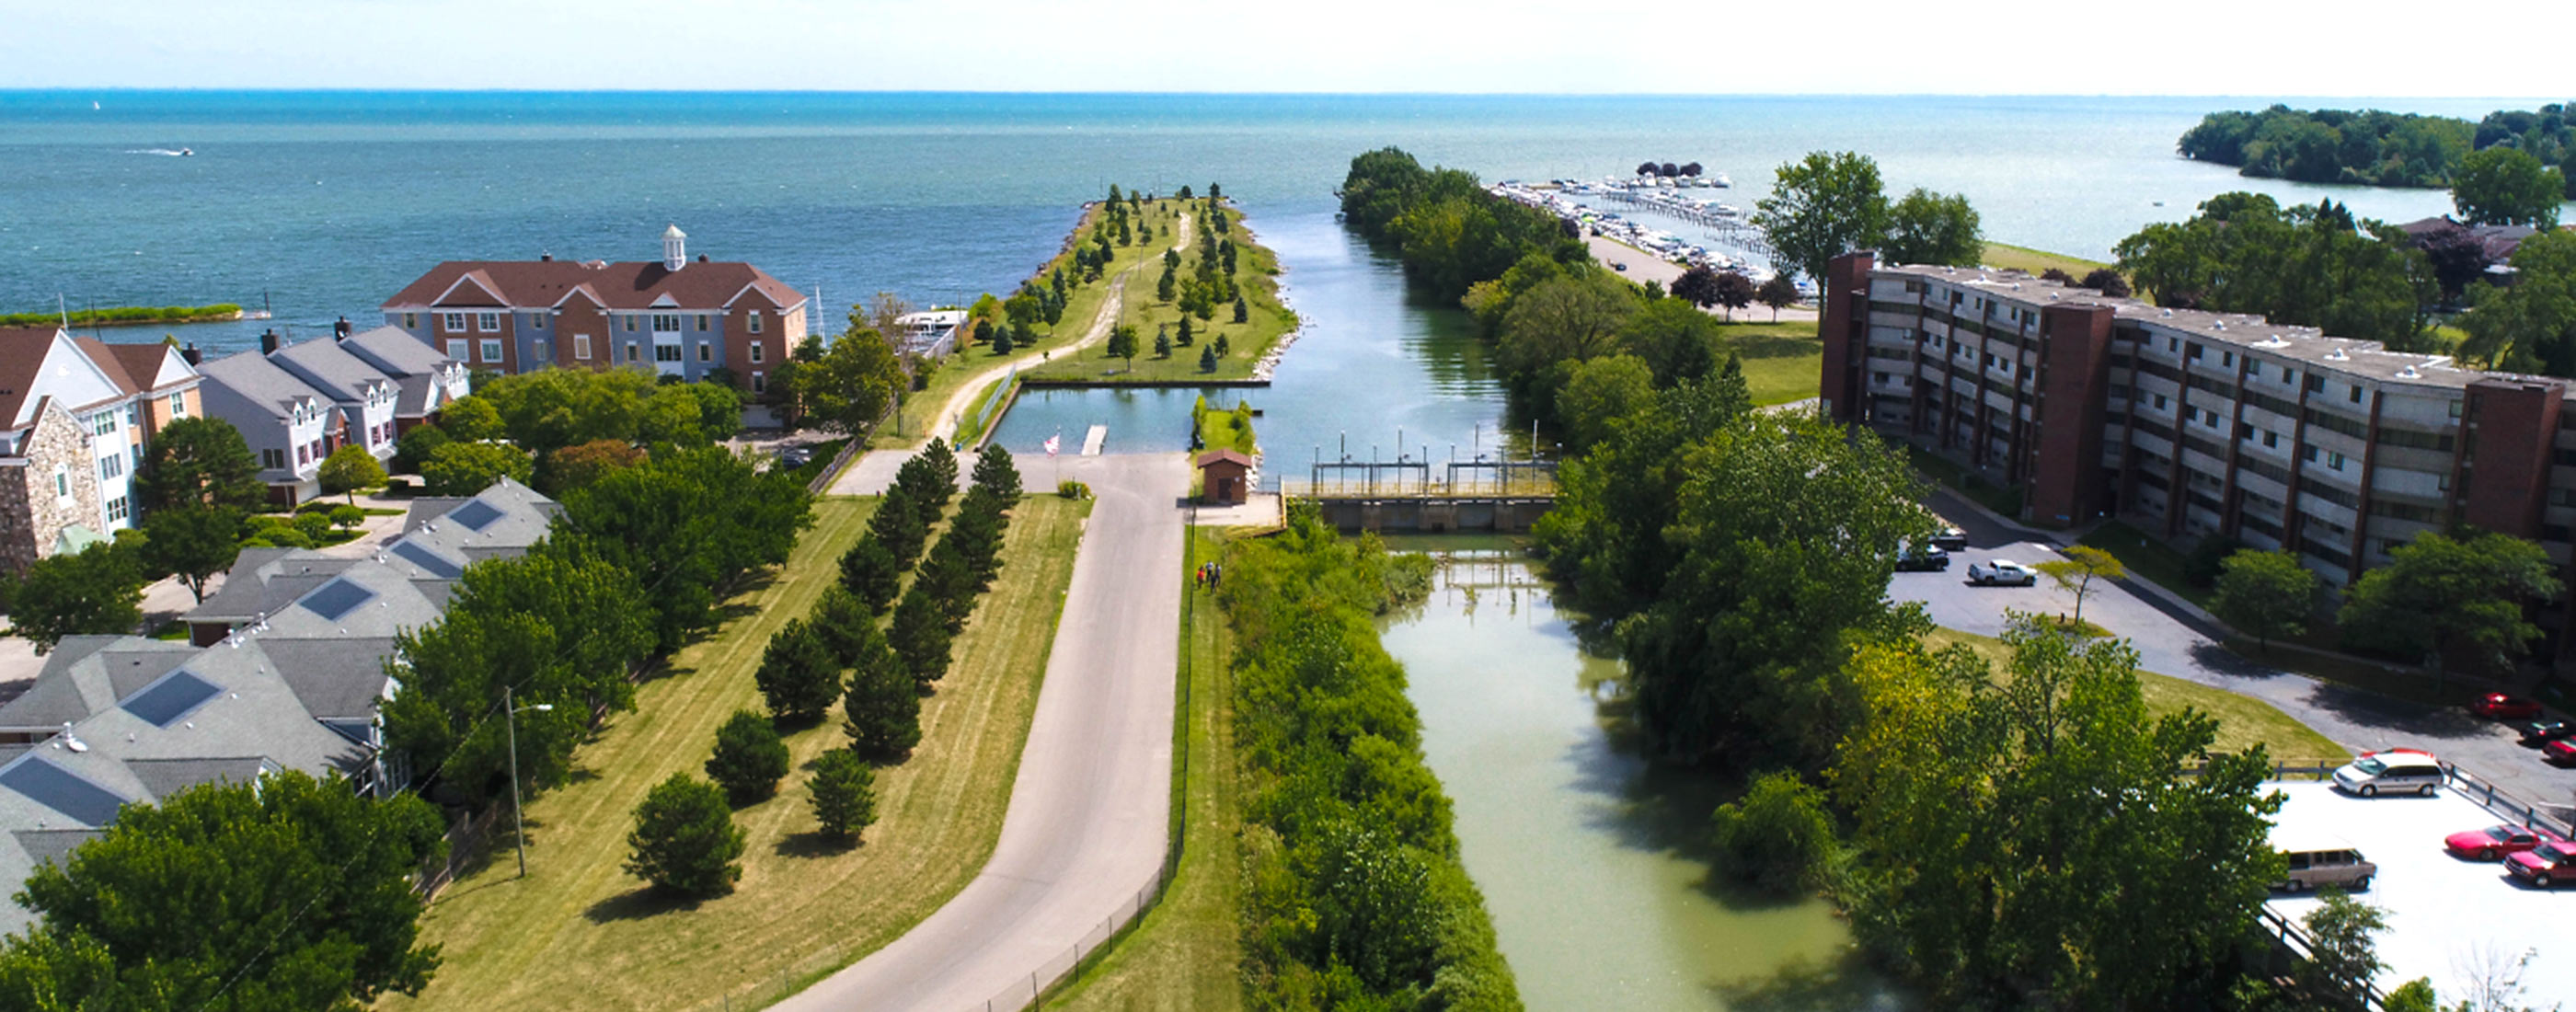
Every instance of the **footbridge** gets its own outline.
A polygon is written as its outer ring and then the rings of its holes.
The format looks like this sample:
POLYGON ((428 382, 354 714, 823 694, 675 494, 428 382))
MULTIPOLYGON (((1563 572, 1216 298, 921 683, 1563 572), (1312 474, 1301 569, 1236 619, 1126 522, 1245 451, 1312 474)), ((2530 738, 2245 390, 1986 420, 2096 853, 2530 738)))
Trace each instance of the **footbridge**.
POLYGON ((1425 460, 1345 461, 1314 462, 1305 480, 1283 479, 1280 491, 1293 498, 1313 499, 1321 508, 1325 519, 1343 530, 1440 532, 1453 531, 1525 532, 1553 506, 1557 492, 1555 461, 1456 461, 1437 463, 1425 460))

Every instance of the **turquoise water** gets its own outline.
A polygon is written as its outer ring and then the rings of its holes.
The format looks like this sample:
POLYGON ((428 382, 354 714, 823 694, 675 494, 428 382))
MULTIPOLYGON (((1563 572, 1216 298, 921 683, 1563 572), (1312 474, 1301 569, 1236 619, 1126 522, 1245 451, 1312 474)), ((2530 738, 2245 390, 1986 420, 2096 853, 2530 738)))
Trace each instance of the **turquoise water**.
MULTIPOLYGON (((689 231, 692 252, 753 262, 838 308, 885 289, 925 304, 1007 289, 1059 246, 1081 200, 1114 183, 1160 191, 1217 180, 1262 223, 1328 210, 1350 156, 1387 143, 1494 178, 1608 175, 1645 159, 1699 161, 1734 176, 1742 206, 1767 187, 1772 167, 1818 148, 1872 152, 1896 189, 1920 185, 1968 194, 1997 240, 2097 257, 2144 221, 2181 216, 2206 195, 2244 186, 2303 200, 2330 193, 2366 215, 2405 220, 2445 209, 2443 193, 2308 187, 2249 179, 2173 156, 2172 141, 2209 109, 2259 107, 2271 99, 1611 97, 19 91, 0 97, 0 311, 95 305, 274 301, 280 326, 311 335, 340 315, 371 323, 375 306, 438 260, 464 258, 649 258, 665 222, 689 231), (146 153, 186 147, 194 158, 146 153)), ((260 323, 182 327, 181 337, 225 349, 248 345, 260 323)), ((2522 100, 2381 100, 2378 106, 2469 115, 2522 100)), ((110 338, 153 339, 160 332, 108 331, 110 338)))

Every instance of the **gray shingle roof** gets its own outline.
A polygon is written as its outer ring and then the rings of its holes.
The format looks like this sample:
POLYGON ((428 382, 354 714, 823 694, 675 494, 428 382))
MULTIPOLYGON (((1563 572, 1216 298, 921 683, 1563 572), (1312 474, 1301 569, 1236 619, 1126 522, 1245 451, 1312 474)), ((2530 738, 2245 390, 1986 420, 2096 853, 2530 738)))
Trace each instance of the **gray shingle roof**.
POLYGON ((327 403, 333 400, 329 395, 272 362, 256 351, 247 351, 204 362, 198 367, 209 385, 221 386, 248 402, 269 410, 273 416, 282 419, 288 417, 288 405, 300 398, 309 398, 327 403))
POLYGON ((394 379, 374 365, 354 355, 332 339, 321 338, 283 347, 270 358, 273 363, 303 380, 335 401, 345 405, 363 403, 370 387, 391 385, 394 379))
POLYGON ((428 343, 396 327, 383 326, 354 335, 344 342, 351 353, 368 360, 389 375, 399 377, 431 375, 454 360, 428 343))

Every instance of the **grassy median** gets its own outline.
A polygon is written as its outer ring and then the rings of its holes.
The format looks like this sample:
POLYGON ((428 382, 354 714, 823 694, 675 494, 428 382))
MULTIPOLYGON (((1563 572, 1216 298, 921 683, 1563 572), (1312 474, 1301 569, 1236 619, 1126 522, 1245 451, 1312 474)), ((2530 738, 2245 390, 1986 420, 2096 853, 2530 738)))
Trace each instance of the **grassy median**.
MULTIPOLYGON (((1047 1005, 1068 1010, 1224 1011, 1241 1008, 1240 876, 1235 835, 1242 826, 1232 749, 1232 637, 1212 594, 1190 585, 1185 602, 1185 706, 1180 710, 1176 755, 1187 755, 1185 775, 1175 801, 1188 820, 1187 839, 1173 885, 1140 925, 1047 1005)), ((1193 530, 1189 564, 1218 557, 1226 540, 1222 536, 1193 530)), ((1187 566, 1178 578, 1191 581, 1187 566)))
POLYGON ((637 711, 618 717, 578 753, 573 781, 528 803, 529 876, 518 880, 502 833, 488 862, 444 891, 423 920, 423 941, 443 946, 444 964, 420 999, 387 998, 384 1007, 489 1008, 597 1007, 686 1009, 758 1006, 882 946, 933 912, 977 874, 996 843, 1089 503, 1033 495, 1015 508, 1004 546, 1004 570, 957 639, 952 671, 922 706, 923 742, 907 762, 878 773, 878 819, 855 849, 841 850, 818 840, 803 782, 812 759, 844 742, 837 718, 788 736, 796 769, 772 799, 734 811, 748 838, 741 882, 731 896, 693 904, 667 901, 622 870, 632 809, 650 787, 675 771, 701 775, 717 727, 737 709, 760 706, 753 678, 770 636, 789 619, 803 616, 838 575, 837 560, 865 528, 874 499, 830 498, 816 502, 817 525, 801 539, 787 567, 729 601, 727 625, 681 652, 639 691, 637 711))

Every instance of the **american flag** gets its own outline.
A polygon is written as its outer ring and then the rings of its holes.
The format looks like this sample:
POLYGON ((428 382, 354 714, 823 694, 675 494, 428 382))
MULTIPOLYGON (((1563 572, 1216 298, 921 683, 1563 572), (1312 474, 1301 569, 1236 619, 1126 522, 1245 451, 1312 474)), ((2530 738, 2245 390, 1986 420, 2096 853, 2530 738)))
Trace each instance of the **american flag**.
POLYGON ((1061 431, 1051 436, 1042 444, 1045 451, 1050 457, 1055 456, 1059 452, 1061 441, 1061 431))

